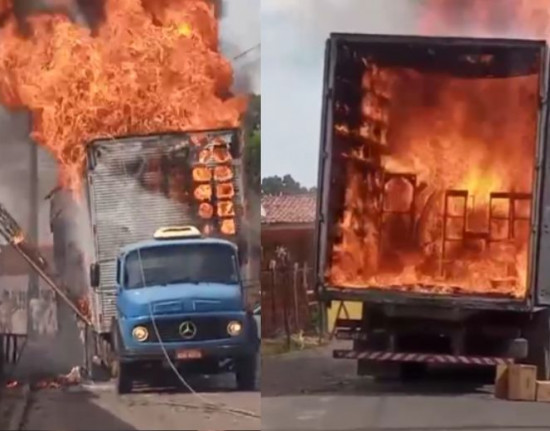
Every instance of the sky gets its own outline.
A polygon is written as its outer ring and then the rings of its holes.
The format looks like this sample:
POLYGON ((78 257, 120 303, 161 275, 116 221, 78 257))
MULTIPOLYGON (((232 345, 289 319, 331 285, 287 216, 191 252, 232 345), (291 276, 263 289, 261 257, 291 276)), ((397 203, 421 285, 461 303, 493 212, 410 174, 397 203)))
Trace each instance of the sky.
MULTIPOLYGON (((223 16, 220 23, 220 39, 222 51, 229 59, 233 59, 248 50, 260 44, 260 6, 261 0, 223 0, 223 16)), ((239 92, 243 91, 259 93, 261 88, 261 50, 259 46, 240 58, 233 60, 235 81, 234 90, 239 92)))
MULTIPOLYGON (((418 34, 417 23, 423 0, 262 0, 261 16, 262 50, 262 177, 289 174, 305 186, 316 186, 322 93, 322 81, 324 50, 324 43, 331 32, 345 32, 391 34, 418 34)), ((436 22, 433 31, 439 34, 462 36, 487 36, 487 28, 477 28, 472 19, 462 19, 457 16, 451 26, 446 23, 436 22)), ((497 37, 530 37, 531 27, 521 29, 515 24, 490 35, 497 37)), ((490 0, 497 10, 510 10, 511 1, 507 0, 490 0)), ((468 4, 463 0, 444 0, 451 4, 468 4)), ((466 7, 472 13, 471 2, 466 7)), ((514 16, 512 12, 509 18, 513 20, 514 16)))
POLYGON ((322 78, 325 41, 331 32, 394 33, 413 32, 415 22, 411 18, 413 0, 289 0, 262 0, 261 18, 262 40, 262 176, 290 174, 303 185, 316 186, 322 91, 322 78))

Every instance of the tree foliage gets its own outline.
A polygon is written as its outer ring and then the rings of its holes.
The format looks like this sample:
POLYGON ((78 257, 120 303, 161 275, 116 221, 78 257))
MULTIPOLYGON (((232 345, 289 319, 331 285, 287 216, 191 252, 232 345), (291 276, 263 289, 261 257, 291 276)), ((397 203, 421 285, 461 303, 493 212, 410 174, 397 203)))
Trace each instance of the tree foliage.
POLYGON ((261 184, 262 194, 277 195, 290 195, 310 192, 314 192, 316 188, 308 188, 303 186, 297 181, 293 179, 292 175, 287 174, 282 177, 274 176, 263 178, 261 184))
POLYGON ((260 190, 261 174, 261 95, 251 95, 249 102, 248 112, 244 123, 246 145, 245 150, 245 157, 246 175, 249 189, 254 192, 259 194, 260 190))

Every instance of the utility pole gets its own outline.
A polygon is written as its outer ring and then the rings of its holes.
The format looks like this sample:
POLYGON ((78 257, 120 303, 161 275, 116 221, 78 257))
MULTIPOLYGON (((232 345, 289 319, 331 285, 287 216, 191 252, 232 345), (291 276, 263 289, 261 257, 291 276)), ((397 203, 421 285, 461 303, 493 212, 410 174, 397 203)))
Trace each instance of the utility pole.
MULTIPOLYGON (((38 246, 39 242, 39 229, 38 188, 38 145, 30 139, 28 140, 30 153, 29 158, 29 203, 28 232, 29 240, 33 242, 38 246)), ((28 298, 28 306, 27 310, 28 314, 28 327, 27 331, 30 335, 33 330, 32 314, 30 304, 31 299, 39 297, 39 280, 36 271, 29 269, 29 282, 27 300, 28 298)))

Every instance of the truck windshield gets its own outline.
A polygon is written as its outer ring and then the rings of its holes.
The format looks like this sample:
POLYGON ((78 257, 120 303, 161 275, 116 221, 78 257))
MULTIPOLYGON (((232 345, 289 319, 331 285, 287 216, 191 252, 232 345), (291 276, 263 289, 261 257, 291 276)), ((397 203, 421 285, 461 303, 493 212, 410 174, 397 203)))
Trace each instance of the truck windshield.
POLYGON ((181 283, 214 283, 237 284, 239 279, 237 273, 235 253, 231 247, 218 244, 205 244, 181 245, 177 244, 151 247, 131 252, 126 259, 124 275, 124 284, 127 289, 133 289, 158 285, 165 285, 181 283))

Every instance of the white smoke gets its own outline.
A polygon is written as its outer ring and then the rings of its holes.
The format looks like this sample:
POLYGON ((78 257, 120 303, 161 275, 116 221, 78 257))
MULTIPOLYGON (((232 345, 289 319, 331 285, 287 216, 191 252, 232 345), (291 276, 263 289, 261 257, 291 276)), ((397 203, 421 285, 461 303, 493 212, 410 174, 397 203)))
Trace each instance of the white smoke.
POLYGON ((331 32, 362 33, 403 34, 414 33, 416 29, 416 23, 419 1, 403 0, 308 0, 262 0, 262 17, 269 19, 283 19, 294 24, 299 30, 301 38, 306 38, 314 41, 326 38, 331 32))
POLYGON ((260 94, 261 80, 261 50, 259 46, 260 40, 260 0, 225 0, 222 2, 223 14, 220 23, 220 44, 223 54, 232 61, 234 69, 234 84, 233 91, 260 94))

